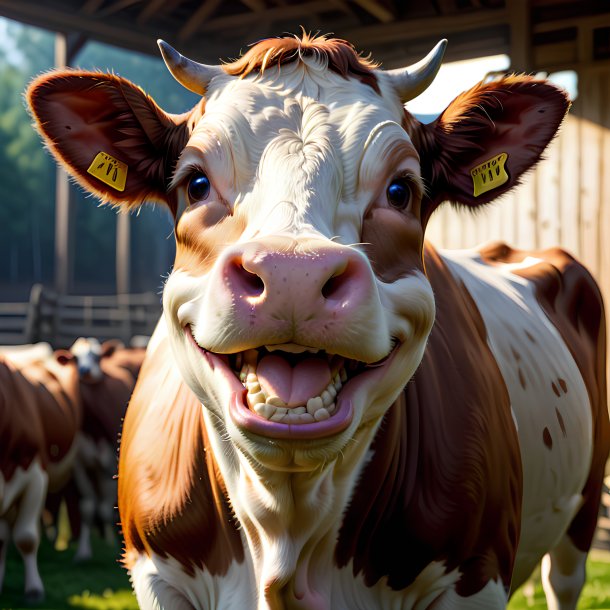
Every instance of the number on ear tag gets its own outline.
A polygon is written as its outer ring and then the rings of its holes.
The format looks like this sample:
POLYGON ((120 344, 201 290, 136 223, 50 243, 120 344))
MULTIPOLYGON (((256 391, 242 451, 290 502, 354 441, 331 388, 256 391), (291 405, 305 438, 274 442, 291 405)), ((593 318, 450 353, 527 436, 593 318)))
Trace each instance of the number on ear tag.
POLYGON ((127 164, 119 160, 104 152, 99 152, 94 159, 87 171, 91 175, 97 178, 109 186, 118 191, 123 192, 125 187, 128 169, 127 164))
POLYGON ((505 164, 508 157, 507 153, 501 153, 489 160, 471 169, 471 174, 473 182, 474 196, 477 197, 489 191, 499 187, 506 183, 510 179, 505 168, 505 164))

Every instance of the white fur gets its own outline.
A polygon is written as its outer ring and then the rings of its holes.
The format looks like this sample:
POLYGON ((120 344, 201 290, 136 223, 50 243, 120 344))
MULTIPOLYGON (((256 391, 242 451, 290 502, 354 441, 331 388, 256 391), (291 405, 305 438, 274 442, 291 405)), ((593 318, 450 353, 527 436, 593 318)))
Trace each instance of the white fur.
POLYGON ((592 418, 589 397, 578 367, 563 340, 536 300, 533 285, 510 270, 525 268, 539 261, 528 259, 519 264, 493 266, 483 263, 476 251, 444 252, 443 256, 457 278, 463 281, 478 306, 486 326, 489 344, 507 385, 518 430, 523 468, 523 511, 520 541, 513 580, 513 589, 522 584, 542 557, 558 543, 582 503, 581 493, 587 478, 592 458, 592 418), (566 381, 568 392, 557 397, 551 387, 560 377, 566 381), (546 426, 554 442, 550 450, 545 446, 542 434, 546 426), (560 408, 567 434, 564 439, 554 408, 560 408), (525 390, 519 382, 519 367, 526 380, 525 390), (526 331, 536 339, 536 346, 526 337, 526 331), (513 350, 519 354, 520 362, 516 361, 513 350))

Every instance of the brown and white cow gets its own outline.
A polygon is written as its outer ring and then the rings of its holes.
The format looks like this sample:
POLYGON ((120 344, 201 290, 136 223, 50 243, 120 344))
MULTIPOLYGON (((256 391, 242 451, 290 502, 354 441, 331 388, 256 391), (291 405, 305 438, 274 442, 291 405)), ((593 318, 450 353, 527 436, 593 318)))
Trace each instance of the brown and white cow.
POLYGON ((77 459, 73 469, 74 487, 77 496, 78 510, 71 522, 73 530, 78 532, 78 543, 75 559, 80 561, 92 558, 91 531, 96 517, 103 526, 105 540, 110 543, 114 543, 116 526, 115 508, 117 500, 116 480, 118 439, 124 416, 146 351, 140 348, 127 348, 119 341, 113 340, 102 343, 95 338, 80 337, 69 349, 75 357, 78 367, 83 416, 77 459))
POLYGON ((235 62, 216 67, 194 63, 161 42, 165 60, 177 80, 203 97, 192 111, 180 116, 166 114, 136 86, 116 75, 66 70, 43 75, 32 84, 27 97, 39 130, 52 151, 82 185, 108 202, 129 210, 149 199, 163 201, 175 217, 177 259, 164 291, 164 310, 127 413, 120 452, 119 503, 128 565, 141 608, 204 609, 500 609, 541 558, 550 608, 573 609, 584 579, 584 566, 594 529, 609 435, 606 407, 604 317, 599 291, 587 271, 561 250, 527 254, 502 246, 456 253, 437 251, 423 241, 428 218, 444 199, 475 209, 510 189, 539 158, 569 109, 565 94, 549 83, 526 76, 510 76, 463 92, 431 125, 421 125, 403 104, 428 86, 441 63, 444 41, 424 61, 403 70, 382 71, 342 40, 306 37, 263 40, 235 62))
POLYGON ((40 519, 47 491, 58 489, 68 481, 76 455, 81 419, 78 373, 69 352, 60 351, 50 358, 13 362, 10 357, 0 356, 0 592, 3 584, 7 549, 11 536, 23 559, 25 572, 25 595, 27 601, 40 601, 44 596, 44 588, 37 565, 37 552, 40 540, 40 519))

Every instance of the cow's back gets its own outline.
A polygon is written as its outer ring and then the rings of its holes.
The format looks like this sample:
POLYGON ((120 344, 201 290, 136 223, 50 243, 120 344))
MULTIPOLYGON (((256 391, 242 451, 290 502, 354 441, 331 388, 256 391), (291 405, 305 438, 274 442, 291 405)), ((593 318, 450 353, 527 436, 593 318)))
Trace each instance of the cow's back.
POLYGON ((595 530, 601 485, 610 439, 606 402, 605 353, 606 340, 603 306, 599 290, 587 270, 569 255, 558 249, 536 252, 517 251, 503 244, 493 244, 477 250, 443 253, 443 257, 455 277, 462 281, 484 321, 487 339, 507 388, 518 433, 523 467, 523 506, 520 541, 512 586, 518 586, 546 552, 557 544, 566 531, 577 550, 587 551, 595 530))

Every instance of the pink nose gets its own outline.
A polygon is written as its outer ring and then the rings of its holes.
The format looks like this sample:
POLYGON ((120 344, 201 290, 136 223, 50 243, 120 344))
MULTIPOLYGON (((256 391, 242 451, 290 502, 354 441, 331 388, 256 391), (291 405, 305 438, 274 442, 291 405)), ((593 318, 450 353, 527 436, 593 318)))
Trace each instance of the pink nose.
POLYGON ((347 314, 364 299, 370 298, 372 285, 372 273, 363 255, 353 249, 338 245, 308 241, 307 243, 289 247, 272 247, 258 243, 247 244, 240 252, 233 252, 225 261, 225 280, 237 302, 247 303, 250 310, 264 310, 269 314, 278 316, 282 319, 308 320, 347 314))

